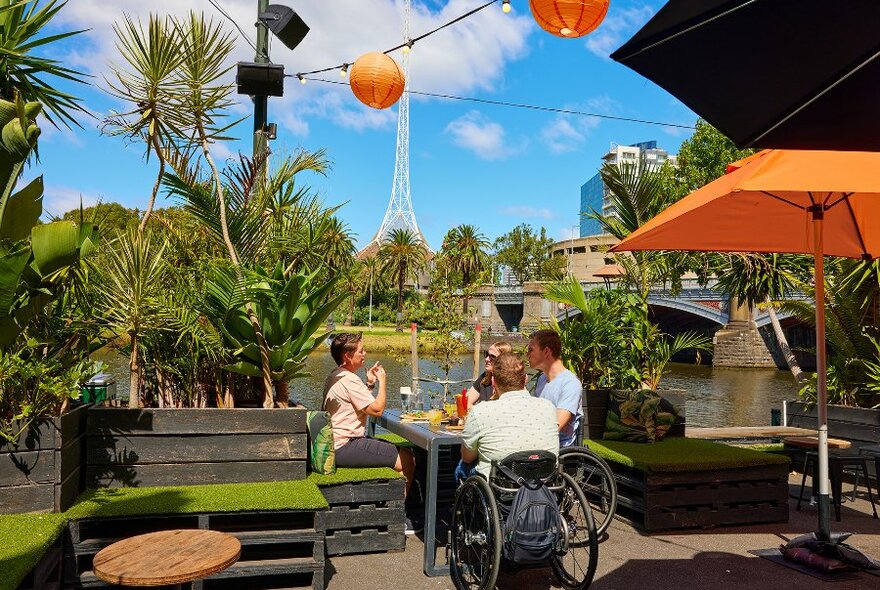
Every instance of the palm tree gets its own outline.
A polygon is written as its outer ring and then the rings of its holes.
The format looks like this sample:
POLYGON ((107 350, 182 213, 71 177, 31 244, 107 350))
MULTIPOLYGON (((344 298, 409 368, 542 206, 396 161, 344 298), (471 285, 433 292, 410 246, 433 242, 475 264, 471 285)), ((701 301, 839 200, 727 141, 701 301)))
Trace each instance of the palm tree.
POLYGON ((427 259, 428 253, 424 244, 416 234, 407 229, 397 229, 382 242, 378 254, 381 264, 381 272, 396 281, 398 292, 396 331, 402 331, 402 315, 404 286, 407 277, 421 270, 427 259))
POLYGON ((486 251, 490 246, 490 242, 474 225, 464 224, 450 230, 444 240, 443 248, 450 260, 452 270, 460 272, 462 276, 462 283, 464 292, 462 313, 467 317, 468 311, 469 296, 468 289, 475 277, 488 268, 489 264, 489 257, 486 251))
POLYGON ((100 301, 104 308, 98 317, 103 317, 111 331, 128 335, 130 350, 130 390, 129 407, 140 407, 141 357, 141 340, 145 332, 159 328, 162 324, 160 317, 160 300, 163 289, 163 278, 166 268, 163 255, 165 244, 154 249, 150 232, 141 233, 133 229, 120 234, 109 250, 109 254, 99 267, 101 274, 100 301))
POLYGON ((734 300, 746 305, 750 312, 760 305, 766 305, 778 344, 791 372, 799 384, 806 378, 790 348, 771 301, 782 300, 797 287, 798 280, 809 275, 809 260, 802 256, 789 256, 777 254, 734 253, 724 255, 725 261, 724 267, 718 274, 718 286, 734 300))
POLYGON ((357 298, 362 294, 365 284, 364 262, 354 259, 353 258, 348 265, 338 270, 338 287, 341 292, 346 294, 349 303, 345 322, 346 327, 352 325, 354 310, 357 298))
POLYGON ((64 32, 37 38, 37 36, 67 3, 50 0, 41 4, 38 0, 27 1, 15 0, 0 0, 0 98, 13 102, 17 93, 26 102, 40 102, 47 110, 45 117, 55 127, 60 123, 69 128, 70 124, 81 126, 74 116, 77 112, 86 112, 81 103, 81 99, 60 91, 52 84, 45 82, 44 77, 49 76, 85 84, 82 73, 63 66, 56 60, 31 54, 35 50, 46 50, 49 45, 78 34, 84 31, 64 32))
POLYGON ((113 113, 105 119, 104 125, 110 135, 141 139, 146 147, 145 156, 148 162, 152 154, 159 161, 159 169, 146 210, 138 230, 143 233, 153 209, 165 170, 168 149, 179 139, 185 137, 186 122, 177 99, 181 84, 179 70, 185 56, 177 24, 169 17, 160 17, 151 13, 146 31, 140 21, 136 22, 126 15, 124 25, 114 25, 118 50, 127 64, 126 69, 119 65, 110 65, 115 81, 108 83, 110 94, 132 106, 124 113, 113 113))

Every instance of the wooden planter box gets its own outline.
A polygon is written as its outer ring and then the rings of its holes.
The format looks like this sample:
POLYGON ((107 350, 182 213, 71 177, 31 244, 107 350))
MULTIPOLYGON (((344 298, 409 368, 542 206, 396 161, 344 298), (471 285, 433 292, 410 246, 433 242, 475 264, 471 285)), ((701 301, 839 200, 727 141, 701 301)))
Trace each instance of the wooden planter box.
POLYGON ((405 549, 405 536, 404 479, 358 482, 324 487, 320 489, 330 505, 330 511, 315 512, 315 528, 325 534, 326 551, 328 555, 343 555, 359 553, 398 550, 405 549))
POLYGON ((103 582, 94 575, 92 568, 93 557, 103 548, 121 539, 143 533, 180 528, 193 528, 215 530, 229 533, 238 538, 242 546, 241 558, 237 562, 224 571, 192 584, 193 590, 212 590, 233 589, 266 590, 280 588, 308 588, 312 590, 323 590, 325 586, 325 563, 324 534, 314 528, 314 511, 268 511, 264 512, 218 513, 91 519, 71 522, 69 526, 69 541, 65 546, 64 589, 93 588, 118 588, 103 582))
POLYGON ((86 478, 88 487, 134 487, 290 480, 306 479, 307 471, 307 448, 306 411, 300 408, 280 409, 142 409, 92 408, 88 414, 87 433, 86 478))
POLYGON ((702 471, 658 473, 649 473, 631 468, 609 461, 618 487, 618 516, 647 531, 746 524, 788 522, 788 465, 775 465, 702 471))
POLYGON ((0 513, 15 513, 36 511, 47 512, 60 512, 66 510, 84 488, 84 472, 81 465, 85 452, 85 431, 88 406, 82 406, 57 418, 42 420, 29 426, 15 445, 0 443, 0 513))

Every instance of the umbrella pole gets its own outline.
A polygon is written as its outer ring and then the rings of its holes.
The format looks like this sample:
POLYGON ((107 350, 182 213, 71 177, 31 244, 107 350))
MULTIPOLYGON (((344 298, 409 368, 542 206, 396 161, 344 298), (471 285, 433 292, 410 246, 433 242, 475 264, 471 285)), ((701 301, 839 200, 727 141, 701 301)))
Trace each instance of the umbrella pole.
POLYGON ((828 453, 826 354, 825 325, 823 231, 823 209, 821 204, 812 207, 814 238, 815 295, 816 303, 816 351, 817 373, 818 441, 819 490, 818 503, 819 526, 818 537, 822 540, 830 540, 829 464, 828 453))

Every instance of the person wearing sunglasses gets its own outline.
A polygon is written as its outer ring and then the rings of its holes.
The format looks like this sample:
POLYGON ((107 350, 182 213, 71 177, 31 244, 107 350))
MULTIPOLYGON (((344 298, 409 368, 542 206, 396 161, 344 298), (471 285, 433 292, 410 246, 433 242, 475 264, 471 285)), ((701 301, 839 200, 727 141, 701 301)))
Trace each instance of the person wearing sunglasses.
POLYGON ((475 403, 485 401, 496 398, 493 391, 492 382, 492 375, 494 364, 499 355, 503 353, 508 353, 512 351, 512 347, 507 341, 499 341, 492 344, 488 350, 485 359, 485 370, 474 380, 473 384, 467 393, 468 408, 472 407, 475 403))

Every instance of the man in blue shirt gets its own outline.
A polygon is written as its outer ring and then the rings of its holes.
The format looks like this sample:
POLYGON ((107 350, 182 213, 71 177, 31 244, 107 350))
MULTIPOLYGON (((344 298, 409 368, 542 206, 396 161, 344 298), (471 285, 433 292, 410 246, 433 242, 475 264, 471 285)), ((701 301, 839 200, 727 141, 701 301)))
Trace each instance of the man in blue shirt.
POLYGON ((561 360, 561 339, 555 330, 538 330, 531 335, 528 346, 528 358, 531 367, 542 371, 542 375, 538 378, 535 395, 551 401, 557 409, 557 415, 559 431, 560 447, 572 446, 582 444, 577 440, 577 433, 583 417, 582 402, 582 384, 574 373, 565 368, 561 360))

